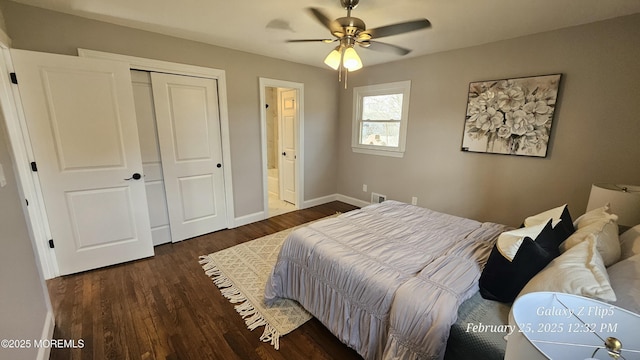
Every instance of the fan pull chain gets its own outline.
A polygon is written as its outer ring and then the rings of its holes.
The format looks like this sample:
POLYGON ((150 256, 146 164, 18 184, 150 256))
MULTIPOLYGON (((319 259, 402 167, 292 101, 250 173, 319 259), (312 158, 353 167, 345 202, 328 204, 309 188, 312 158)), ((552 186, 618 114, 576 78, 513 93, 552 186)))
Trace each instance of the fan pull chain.
POLYGON ((344 71, 344 88, 346 91, 347 87, 347 83, 348 73, 348 69, 345 68, 344 71))

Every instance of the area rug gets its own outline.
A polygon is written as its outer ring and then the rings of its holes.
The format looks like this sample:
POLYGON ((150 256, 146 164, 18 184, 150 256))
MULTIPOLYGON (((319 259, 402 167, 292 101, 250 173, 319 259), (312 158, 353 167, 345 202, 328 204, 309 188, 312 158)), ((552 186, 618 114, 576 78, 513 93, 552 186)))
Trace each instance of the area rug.
POLYGON ((260 340, 271 343, 275 349, 279 349, 279 339, 308 321, 312 316, 295 301, 287 299, 281 299, 269 307, 264 302, 264 292, 267 280, 276 262, 281 247, 288 234, 299 227, 309 225, 307 224, 292 228, 254 240, 244 243, 201 257, 199 261, 206 273, 220 290, 223 296, 236 305, 235 309, 244 319, 248 329, 253 330, 261 326, 265 327, 260 340))

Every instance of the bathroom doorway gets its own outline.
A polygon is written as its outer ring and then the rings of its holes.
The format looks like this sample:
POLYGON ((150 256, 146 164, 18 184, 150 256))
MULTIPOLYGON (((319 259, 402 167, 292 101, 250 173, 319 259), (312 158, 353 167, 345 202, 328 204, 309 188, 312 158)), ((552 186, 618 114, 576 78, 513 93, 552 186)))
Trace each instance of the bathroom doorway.
POLYGON ((298 209, 299 187, 299 178, 298 174, 301 158, 299 148, 300 105, 299 100, 301 91, 294 87, 289 87, 289 84, 269 84, 262 86, 264 111, 263 124, 264 128, 263 137, 266 146, 263 147, 266 172, 266 217, 272 217, 298 209))

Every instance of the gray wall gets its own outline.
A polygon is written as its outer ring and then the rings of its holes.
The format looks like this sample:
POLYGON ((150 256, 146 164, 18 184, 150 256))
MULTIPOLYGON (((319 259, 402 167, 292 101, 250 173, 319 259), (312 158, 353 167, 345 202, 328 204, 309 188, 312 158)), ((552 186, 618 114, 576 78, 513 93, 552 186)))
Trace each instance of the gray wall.
MULTIPOLYGON (((0 256, 0 339, 41 339, 49 307, 49 297, 45 290, 44 282, 38 270, 35 259, 35 252, 28 232, 13 166, 4 120, 0 113, 0 159, 7 185, 0 188, 0 256)), ((0 359, 36 359, 39 350, 34 348, 24 349, 7 349, 0 347, 0 359)), ((6 33, 6 29, 2 12, 0 10, 0 29, 6 33)))
MULTIPOLYGON (((20 198, 8 145, 4 121, 0 114, 0 163, 3 167, 7 183, 6 187, 0 187, 0 255, 0 339, 28 339, 32 341, 41 337, 43 330, 48 309, 48 295, 45 291, 44 282, 39 274, 22 207, 23 200, 20 198)), ((0 359, 36 359, 37 349, 5 349, 0 347, 0 359)))
POLYGON ((365 200, 370 200, 370 193, 362 192, 362 184, 368 184, 368 190, 386 194, 390 198, 410 202, 413 195, 418 197, 420 206, 476 219, 518 225, 526 215, 566 203, 576 216, 585 210, 591 184, 597 182, 640 184, 640 147, 638 141, 640 132, 640 14, 607 21, 376 66, 367 67, 350 77, 350 87, 405 80, 412 80, 406 155, 401 159, 353 153, 351 147, 352 90, 342 91, 340 101, 338 193, 365 200), (476 81, 545 74, 563 73, 547 159, 460 152, 469 82, 476 81))
POLYGON ((640 130, 639 48, 636 43, 640 35, 640 14, 632 16, 453 51, 369 67, 350 75, 350 90, 342 90, 336 80, 335 72, 85 19, 1 0, 9 35, 15 48, 74 55, 79 47, 223 69, 227 75, 236 217, 262 211, 262 197, 258 76, 305 83, 305 200, 337 193, 368 201, 370 194, 362 192, 363 182, 372 191, 383 193, 394 199, 406 201, 417 195, 421 206, 476 219, 518 225, 525 215, 565 203, 578 215, 585 209, 591 183, 604 182, 640 184, 640 168, 636 165, 640 152, 637 141, 640 130), (563 72, 563 76, 547 159, 467 153, 460 152, 468 84, 475 81, 563 72), (406 155, 400 159, 353 153, 350 148, 352 95, 353 86, 412 79, 410 115, 406 155))
POLYGON ((82 48, 195 65, 220 69, 226 71, 234 196, 236 217, 252 214, 263 210, 261 140, 258 78, 262 77, 297 82, 305 84, 305 132, 304 136, 305 156, 305 201, 336 193, 336 183, 333 175, 337 170, 337 151, 332 143, 327 144, 326 139, 334 140, 337 129, 338 99, 336 93, 336 80, 332 71, 213 46, 205 44, 82 18, 2 0, 0 4, 4 11, 7 29, 14 48, 61 54, 77 55, 77 48, 82 48))

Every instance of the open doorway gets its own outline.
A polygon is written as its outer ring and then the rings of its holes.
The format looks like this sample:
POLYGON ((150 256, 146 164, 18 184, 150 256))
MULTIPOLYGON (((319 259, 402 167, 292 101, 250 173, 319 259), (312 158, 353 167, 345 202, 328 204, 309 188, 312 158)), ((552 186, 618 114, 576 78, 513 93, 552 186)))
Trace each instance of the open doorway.
POLYGON ((263 139, 263 167, 265 175, 265 217, 271 217, 298 209, 301 204, 301 178, 300 173, 302 157, 300 149, 301 139, 301 113, 300 105, 301 84, 261 79, 261 91, 263 139))
POLYGON ((269 217, 296 210, 295 199, 295 143, 294 139, 295 115, 295 98, 291 98, 294 89, 270 87, 265 87, 267 139, 267 164, 268 212, 269 217))

